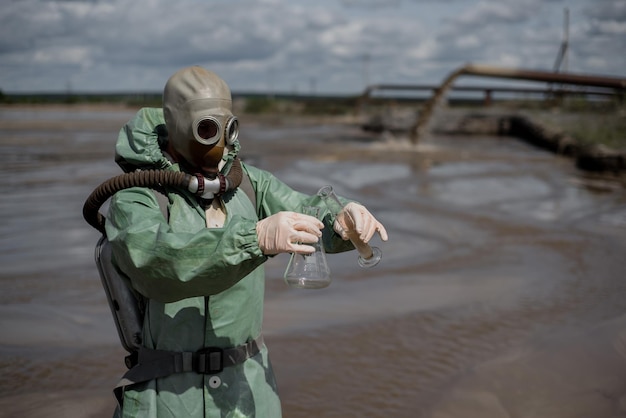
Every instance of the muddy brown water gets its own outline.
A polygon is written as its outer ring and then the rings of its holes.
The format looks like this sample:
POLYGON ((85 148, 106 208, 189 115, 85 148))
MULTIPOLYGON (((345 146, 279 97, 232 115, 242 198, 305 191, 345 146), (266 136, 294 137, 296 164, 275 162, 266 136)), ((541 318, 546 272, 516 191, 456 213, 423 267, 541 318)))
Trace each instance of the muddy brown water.
MULTIPOLYGON (((330 183, 338 193, 362 201, 387 226, 390 242, 373 242, 383 250, 383 262, 372 270, 359 269, 355 253, 327 256, 334 281, 329 289, 314 291, 288 289, 281 278, 289 258, 284 254, 267 262, 266 310, 264 330, 279 384, 285 417, 626 417, 626 283, 625 279, 626 193, 619 181, 587 176, 574 168, 571 161, 528 146, 510 137, 429 137, 413 150, 400 137, 364 135, 357 127, 324 122, 272 123, 242 118, 243 159, 270 171, 295 188, 310 194, 330 183)), ((0 287, 0 416, 106 417, 112 414, 114 403, 110 390, 124 370, 123 356, 93 261, 93 249, 99 234, 82 220, 82 202, 98 183, 120 171, 113 161, 113 145, 119 129, 135 110, 120 108, 0 108, 0 287)))

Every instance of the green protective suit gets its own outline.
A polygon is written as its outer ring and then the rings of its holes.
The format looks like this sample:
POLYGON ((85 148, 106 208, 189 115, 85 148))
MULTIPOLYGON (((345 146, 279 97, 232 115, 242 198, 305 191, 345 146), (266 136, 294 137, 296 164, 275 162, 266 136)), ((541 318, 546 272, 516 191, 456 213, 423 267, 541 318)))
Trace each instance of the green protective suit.
MULTIPOLYGON (((148 299, 144 322, 143 343, 147 348, 177 351, 195 351, 204 347, 236 347, 260 336, 262 323, 264 288, 264 263, 267 259, 258 246, 256 228, 258 220, 281 211, 300 211, 304 205, 320 206, 324 214, 323 244, 329 253, 354 249, 348 241, 343 241, 333 230, 331 217, 320 198, 296 192, 269 173, 246 164, 241 164, 255 191, 256 208, 241 188, 220 196, 226 212, 224 227, 211 229, 205 226, 205 212, 195 197, 186 192, 168 190, 169 219, 165 218, 153 191, 145 188, 131 188, 118 192, 111 200, 106 225, 107 236, 112 246, 114 265, 131 281, 133 288, 148 299)), ((124 392, 122 409, 115 412, 124 417, 260 417, 276 418, 281 416, 280 402, 266 347, 240 365, 227 367, 219 374, 220 386, 208 382, 212 376, 189 372, 176 374, 127 387, 124 392)), ((180 170, 178 164, 171 163, 161 151, 166 135, 162 109, 144 108, 121 130, 116 147, 116 161, 127 172, 138 168, 180 170)), ((222 171, 226 173, 239 147, 238 143, 226 158, 227 162, 222 171)))

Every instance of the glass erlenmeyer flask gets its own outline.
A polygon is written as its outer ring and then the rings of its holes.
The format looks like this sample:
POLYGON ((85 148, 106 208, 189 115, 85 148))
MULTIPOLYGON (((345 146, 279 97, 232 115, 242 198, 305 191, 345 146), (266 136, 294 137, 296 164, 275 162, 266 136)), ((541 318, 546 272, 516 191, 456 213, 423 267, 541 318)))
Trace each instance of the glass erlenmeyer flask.
MULTIPOLYGON (((382 251, 377 247, 373 247, 366 243, 362 243, 358 238, 358 234, 354 235, 356 233, 349 233, 348 237, 355 247, 359 254, 357 262, 359 266, 365 268, 370 268, 376 266, 380 261, 382 257, 382 251)), ((318 194, 326 204, 329 210, 335 217, 340 215, 342 211, 343 205, 334 192, 332 186, 328 185, 321 188, 318 192, 318 194)))
MULTIPOLYGON (((315 247, 315 252, 309 255, 292 253, 291 257, 284 275, 284 279, 289 286, 297 288, 310 289, 319 289, 329 286, 331 282, 330 271, 327 264, 326 258, 320 238, 318 242, 311 244, 306 244, 315 247)), ((309 215, 319 218, 319 207, 307 206, 303 208, 303 213, 309 215)))

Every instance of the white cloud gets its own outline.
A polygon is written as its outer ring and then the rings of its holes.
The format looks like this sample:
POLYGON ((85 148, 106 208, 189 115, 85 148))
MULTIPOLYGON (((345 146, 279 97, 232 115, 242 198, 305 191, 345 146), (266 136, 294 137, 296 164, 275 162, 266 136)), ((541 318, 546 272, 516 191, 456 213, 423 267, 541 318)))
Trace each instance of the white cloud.
POLYGON ((605 21, 595 22, 594 27, 594 31, 597 33, 603 34, 611 36, 611 35, 615 35, 623 37, 626 35, 626 22, 621 22, 610 20, 605 21))
POLYGON ((535 17, 541 9, 541 0, 522 0, 518 1, 504 0, 483 0, 464 3, 465 8, 460 12, 447 19, 446 23, 458 30, 467 30, 471 31, 489 27, 500 26, 504 27, 526 23, 535 17))
POLYGON ((314 79, 318 92, 357 93, 364 87, 366 69, 371 82, 398 83, 437 83, 456 68, 468 62, 551 69, 561 40, 563 6, 571 8, 570 69, 579 72, 623 73, 626 63, 622 48, 626 41, 626 12, 623 0, 573 0, 569 1, 515 0, 466 0, 462 1, 404 0, 385 2, 374 0, 270 0, 260 1, 138 0, 82 1, 21 0, 8 2, 0 10, 0 88, 5 91, 64 90, 69 80, 75 90, 160 90, 167 77, 180 67, 195 64, 205 65, 222 75, 235 91, 270 88, 291 92, 297 85, 304 92, 314 79))
POLYGON ((471 34, 466 36, 462 37, 456 39, 455 46, 459 48, 477 48, 479 47, 483 44, 479 37, 471 34))
POLYGON ((438 45, 435 39, 430 37, 426 37, 425 39, 418 40, 414 46, 410 46, 407 51, 407 57, 416 60, 422 61, 430 59, 433 57, 438 49, 438 45))
POLYGON ((33 56, 33 62, 38 65, 65 64, 85 66, 89 66, 91 63, 90 56, 90 52, 86 47, 74 46, 68 47, 53 47, 36 51, 33 56))

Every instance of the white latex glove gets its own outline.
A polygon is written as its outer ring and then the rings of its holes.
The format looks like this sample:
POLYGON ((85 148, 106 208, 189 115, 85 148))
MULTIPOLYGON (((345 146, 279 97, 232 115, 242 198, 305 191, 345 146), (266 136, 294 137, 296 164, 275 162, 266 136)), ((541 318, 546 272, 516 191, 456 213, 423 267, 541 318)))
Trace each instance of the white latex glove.
POLYGON ((325 226, 323 223, 315 217, 294 212, 289 212, 283 211, 265 218, 257 223, 256 228, 259 245, 264 255, 273 255, 281 253, 287 253, 312 254, 315 250, 313 246, 301 244, 317 242, 322 235, 321 229, 325 226))
POLYGON ((351 202, 346 205, 337 216, 333 226, 334 230, 345 240, 349 239, 354 241, 355 239, 363 243, 368 243, 375 233, 378 232, 380 237, 383 241, 387 241, 388 237, 387 233, 383 225, 363 206, 357 203, 351 202))

